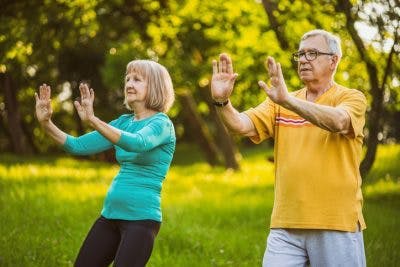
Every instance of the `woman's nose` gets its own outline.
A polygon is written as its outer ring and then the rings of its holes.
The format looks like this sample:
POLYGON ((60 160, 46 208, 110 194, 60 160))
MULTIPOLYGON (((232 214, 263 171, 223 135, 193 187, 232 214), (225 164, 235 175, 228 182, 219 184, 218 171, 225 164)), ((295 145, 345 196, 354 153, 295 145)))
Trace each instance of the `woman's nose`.
POLYGON ((125 88, 133 88, 134 86, 133 87, 133 82, 131 81, 127 81, 125 85, 125 88))

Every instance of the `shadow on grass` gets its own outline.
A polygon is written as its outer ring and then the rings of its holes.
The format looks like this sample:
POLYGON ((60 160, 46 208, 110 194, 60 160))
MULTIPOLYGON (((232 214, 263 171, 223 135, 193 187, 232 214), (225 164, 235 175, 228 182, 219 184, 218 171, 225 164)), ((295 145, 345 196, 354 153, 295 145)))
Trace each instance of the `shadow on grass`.
POLYGON ((36 155, 20 156, 13 154, 0 154, 0 165, 3 165, 7 167, 15 165, 26 164, 32 164, 41 166, 48 165, 55 165, 53 166, 62 165, 65 167, 74 167, 79 168, 88 167, 92 167, 94 162, 99 167, 105 167, 115 165, 112 163, 104 162, 96 160, 86 156, 74 156, 67 154, 44 154, 36 155))

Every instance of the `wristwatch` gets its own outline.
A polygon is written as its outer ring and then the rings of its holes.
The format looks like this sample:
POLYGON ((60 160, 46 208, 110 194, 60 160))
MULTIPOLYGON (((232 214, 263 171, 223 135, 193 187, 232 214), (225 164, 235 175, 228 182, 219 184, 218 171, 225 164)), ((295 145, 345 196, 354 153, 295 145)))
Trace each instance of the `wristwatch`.
POLYGON ((229 102, 229 99, 225 100, 227 101, 221 102, 213 101, 213 105, 217 106, 218 107, 222 107, 226 106, 229 102))

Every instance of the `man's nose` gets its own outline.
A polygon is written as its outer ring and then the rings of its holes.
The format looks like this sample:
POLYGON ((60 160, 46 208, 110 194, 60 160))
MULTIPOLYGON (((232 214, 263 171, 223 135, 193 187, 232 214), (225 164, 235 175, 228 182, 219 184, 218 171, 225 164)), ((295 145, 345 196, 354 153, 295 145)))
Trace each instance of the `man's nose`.
POLYGON ((308 60, 306 58, 305 53, 301 54, 299 56, 299 62, 302 63, 308 62, 308 60))

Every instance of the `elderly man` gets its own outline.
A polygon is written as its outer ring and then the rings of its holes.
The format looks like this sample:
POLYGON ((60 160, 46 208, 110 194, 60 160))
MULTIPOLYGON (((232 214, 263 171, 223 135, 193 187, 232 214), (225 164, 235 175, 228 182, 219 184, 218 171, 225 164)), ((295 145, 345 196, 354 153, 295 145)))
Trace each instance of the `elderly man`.
POLYGON ((260 80, 259 85, 268 95, 267 99, 258 106, 241 113, 234 108, 229 100, 237 75, 233 70, 231 58, 226 54, 221 54, 218 62, 213 60, 213 74, 211 86, 211 94, 218 111, 229 131, 248 137, 257 144, 270 137, 274 139, 275 173, 275 195, 267 246, 263 261, 263 266, 331 266, 366 266, 362 230, 366 228, 362 213, 361 177, 359 171, 359 166, 362 149, 363 131, 367 103, 365 97, 360 91, 346 88, 334 82, 334 75, 342 54, 339 38, 323 30, 313 30, 303 35, 297 52, 293 54, 293 59, 298 62, 298 73, 305 87, 297 91, 289 93, 284 80, 280 64, 269 56, 267 63, 271 86, 260 80))

